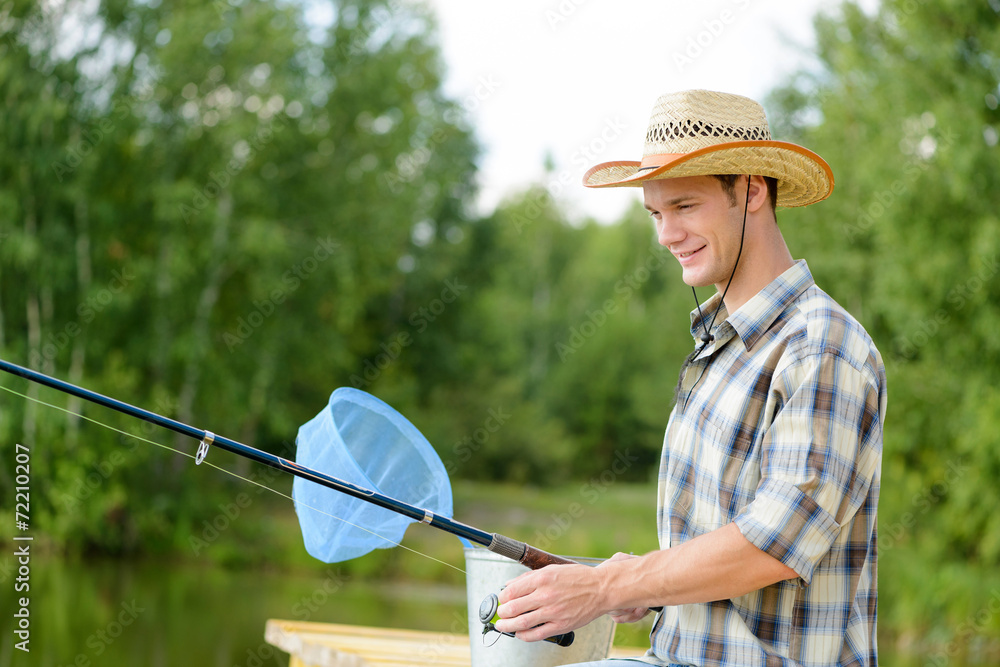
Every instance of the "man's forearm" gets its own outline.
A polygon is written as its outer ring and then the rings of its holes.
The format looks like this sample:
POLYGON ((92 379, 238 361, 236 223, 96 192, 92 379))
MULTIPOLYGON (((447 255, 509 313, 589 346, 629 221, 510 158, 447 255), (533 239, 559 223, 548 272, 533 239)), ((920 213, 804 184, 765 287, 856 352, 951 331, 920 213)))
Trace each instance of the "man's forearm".
POLYGON ((607 578, 602 589, 609 598, 602 606, 611 609, 687 604, 734 598, 784 580, 798 578, 795 571, 759 549, 743 537, 737 526, 733 523, 673 548, 654 552, 638 558, 609 563, 600 569, 607 578))

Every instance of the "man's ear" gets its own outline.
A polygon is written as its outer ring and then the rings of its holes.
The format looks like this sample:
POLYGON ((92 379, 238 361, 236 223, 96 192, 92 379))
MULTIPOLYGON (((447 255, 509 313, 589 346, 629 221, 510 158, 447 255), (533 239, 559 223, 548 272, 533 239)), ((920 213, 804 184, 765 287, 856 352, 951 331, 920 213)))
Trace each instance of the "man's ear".
MULTIPOLYGON (((749 189, 749 198, 747 203, 748 213, 755 213, 764 206, 769 204, 769 197, 767 185, 763 176, 757 175, 749 176, 750 180, 749 189)), ((747 197, 745 189, 742 194, 747 197)))

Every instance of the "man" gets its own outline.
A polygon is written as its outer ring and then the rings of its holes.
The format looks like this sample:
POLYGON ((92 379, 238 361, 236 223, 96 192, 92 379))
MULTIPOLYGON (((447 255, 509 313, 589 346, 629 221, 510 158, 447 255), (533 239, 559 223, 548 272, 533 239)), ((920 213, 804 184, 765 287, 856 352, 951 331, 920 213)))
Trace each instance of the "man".
POLYGON ((636 558, 619 553, 599 567, 552 566, 517 577, 501 592, 498 629, 532 641, 577 628, 608 612, 619 622, 637 621, 653 607, 662 607, 653 624, 650 650, 642 660, 657 665, 809 666, 876 665, 876 518, 886 397, 884 367, 878 351, 860 324, 815 285, 805 261, 793 261, 776 222, 774 206, 806 206, 828 197, 834 185, 830 168, 817 154, 790 143, 772 141, 762 107, 748 98, 703 90, 661 96, 653 110, 642 161, 598 164, 583 177, 587 187, 642 186, 645 204, 655 222, 658 239, 680 262, 684 282, 693 288, 714 285, 718 293, 691 313, 695 351, 684 363, 666 432, 659 475, 658 512, 660 550, 636 558))

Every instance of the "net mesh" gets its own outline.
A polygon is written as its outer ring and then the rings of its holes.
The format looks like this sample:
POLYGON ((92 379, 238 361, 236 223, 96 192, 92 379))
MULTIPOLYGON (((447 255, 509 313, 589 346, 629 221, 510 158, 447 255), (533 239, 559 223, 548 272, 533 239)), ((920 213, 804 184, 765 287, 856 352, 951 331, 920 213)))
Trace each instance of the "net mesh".
MULTIPOLYGON (((453 513, 451 489, 446 470, 432 446, 408 420, 384 402, 365 392, 350 388, 340 388, 333 392, 327 406, 314 418, 299 428, 296 459, 299 464, 440 515, 451 517, 453 513)), ((330 563, 353 559, 377 549, 397 546, 412 519, 301 478, 296 477, 293 486, 293 496, 307 552, 317 559, 330 563)))

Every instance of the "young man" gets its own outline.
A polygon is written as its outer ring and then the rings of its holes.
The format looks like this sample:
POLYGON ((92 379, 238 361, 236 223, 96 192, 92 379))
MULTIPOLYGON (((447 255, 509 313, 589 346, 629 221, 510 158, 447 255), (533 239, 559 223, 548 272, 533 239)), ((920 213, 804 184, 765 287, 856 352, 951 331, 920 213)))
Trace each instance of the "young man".
POLYGON ((687 286, 714 286, 718 292, 691 314, 695 349, 684 363, 664 440, 659 476, 658 511, 660 550, 636 558, 619 553, 596 569, 574 565, 549 567, 517 577, 501 592, 498 629, 530 641, 575 629, 608 612, 621 623, 640 619, 653 607, 662 607, 653 624, 651 647, 643 661, 659 665, 791 666, 876 665, 876 519, 886 398, 884 366, 878 351, 863 327, 814 283, 804 259, 794 262, 775 220, 774 206, 806 206, 828 197, 834 185, 830 168, 817 154, 790 143, 772 141, 762 107, 748 98, 703 90, 661 96, 653 110, 642 162, 610 162, 592 168, 583 179, 587 187, 641 186, 660 241, 679 261, 687 286))

